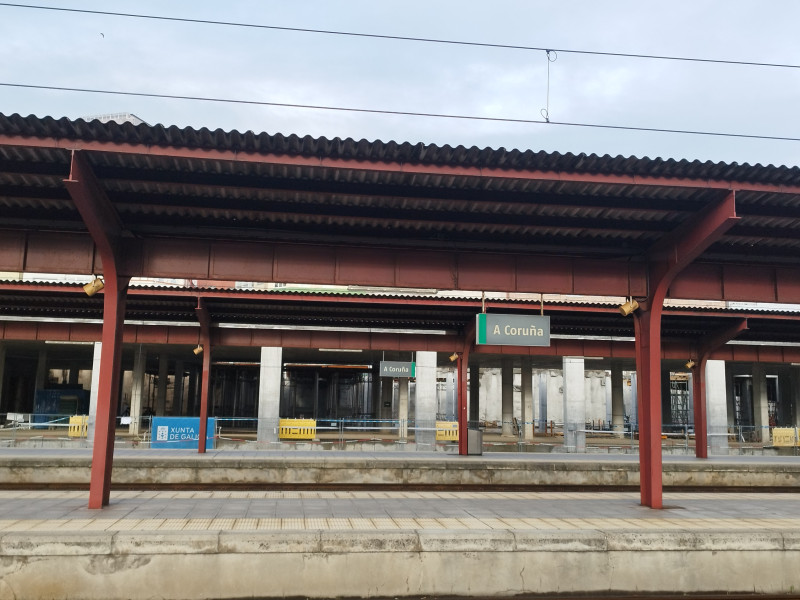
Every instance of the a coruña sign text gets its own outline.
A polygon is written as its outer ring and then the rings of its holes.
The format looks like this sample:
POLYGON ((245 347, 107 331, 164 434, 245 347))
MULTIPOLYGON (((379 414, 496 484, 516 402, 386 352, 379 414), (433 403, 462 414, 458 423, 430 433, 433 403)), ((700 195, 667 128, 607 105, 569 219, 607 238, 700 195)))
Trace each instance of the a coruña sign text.
POLYGON ((483 345, 545 346, 550 346, 550 316, 509 315, 488 313, 481 313, 476 316, 476 344, 483 345))
POLYGON ((406 378, 415 378, 415 362, 385 361, 380 361, 380 377, 406 378))

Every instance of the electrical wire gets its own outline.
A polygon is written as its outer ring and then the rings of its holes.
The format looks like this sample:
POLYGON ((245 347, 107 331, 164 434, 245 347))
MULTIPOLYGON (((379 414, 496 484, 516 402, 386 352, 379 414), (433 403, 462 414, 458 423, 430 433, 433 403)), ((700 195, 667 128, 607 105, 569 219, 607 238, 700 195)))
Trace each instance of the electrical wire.
POLYGON ((721 137, 760 140, 800 142, 798 137, 764 135, 706 131, 696 130, 630 126, 532 119, 422 112, 361 108, 303 104, 195 96, 81 88, 0 82, 0 86, 4 87, 67 92, 99 94, 160 99, 195 101, 276 107, 283 108, 333 111, 402 116, 482 121, 516 124, 536 124, 627 131, 721 137))
POLYGON ((0 6, 29 9, 118 17, 196 24, 247 28, 290 32, 319 34, 400 41, 477 47, 526 51, 556 52, 571 54, 638 59, 659 60, 774 68, 800 69, 800 64, 776 63, 662 55, 585 50, 492 43, 393 35, 293 27, 237 22, 129 13, 83 9, 0 2, 0 6))

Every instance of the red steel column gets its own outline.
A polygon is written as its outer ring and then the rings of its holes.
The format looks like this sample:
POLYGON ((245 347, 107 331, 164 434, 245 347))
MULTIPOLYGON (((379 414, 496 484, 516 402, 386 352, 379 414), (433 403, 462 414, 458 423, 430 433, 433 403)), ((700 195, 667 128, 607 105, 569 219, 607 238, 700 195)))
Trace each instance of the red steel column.
POLYGON ((200 417, 198 448, 198 453, 202 454, 206 452, 207 440, 208 403, 211 357, 210 323, 207 309, 202 299, 198 297, 198 304, 196 311, 201 330, 200 335, 200 343, 203 347, 202 360, 202 370, 200 400, 200 417))
MULTIPOLYGON (((468 391, 469 357, 474 343, 475 335, 475 324, 474 320, 468 323, 465 329, 462 352, 458 352, 457 366, 458 384, 458 407, 457 414, 459 438, 459 455, 468 455, 468 449, 468 391)), ((477 386, 477 381, 472 383, 477 386)))
POLYGON ((111 276, 106 272, 104 291, 104 311, 97 408, 90 480, 89 501, 89 508, 98 509, 109 504, 116 421, 120 382, 123 326, 128 279, 111 276))
POLYGON ((669 287, 675 276, 712 244, 723 236, 738 220, 735 214, 735 194, 732 190, 718 202, 710 204, 654 245, 648 252, 648 298, 640 303, 639 311, 634 313, 638 387, 640 446, 640 479, 641 503, 652 508, 662 508, 661 393, 661 319, 664 301, 669 287))
POLYGON ((468 396, 467 392, 468 384, 468 372, 469 346, 467 346, 464 352, 458 353, 457 365, 458 383, 458 441, 459 455, 468 455, 468 449, 467 441, 468 434, 468 404, 467 400, 468 396))
POLYGON ((119 393, 123 328, 128 278, 118 276, 119 250, 122 227, 119 217, 94 174, 83 152, 73 150, 69 180, 64 180, 64 184, 92 238, 102 263, 104 282, 104 305, 100 369, 97 410, 90 480, 89 508, 99 509, 109 503, 117 408, 119 393))
POLYGON ((639 422, 640 490, 641 504, 653 508, 662 508, 661 393, 661 326, 662 298, 661 303, 654 304, 649 310, 641 309, 634 314, 637 381, 637 395, 639 422))
POLYGON ((203 361, 201 383, 200 420, 198 450, 201 454, 206 452, 207 438, 208 402, 210 370, 210 348, 203 351, 203 361))

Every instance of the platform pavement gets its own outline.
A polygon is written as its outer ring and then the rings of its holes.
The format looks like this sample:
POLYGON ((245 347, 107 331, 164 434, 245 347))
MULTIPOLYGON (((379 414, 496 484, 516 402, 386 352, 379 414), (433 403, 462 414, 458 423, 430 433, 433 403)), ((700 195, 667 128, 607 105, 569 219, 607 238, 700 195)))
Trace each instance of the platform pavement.
POLYGON ((349 491, 115 491, 110 505, 100 510, 88 509, 86 491, 34 491, 4 490, 0 492, 0 532, 23 531, 53 532, 80 531, 216 531, 273 530, 277 531, 344 530, 396 531, 401 530, 608 530, 755 530, 800 531, 800 493, 664 493, 664 509, 651 509, 640 504, 638 492, 534 492, 349 491))

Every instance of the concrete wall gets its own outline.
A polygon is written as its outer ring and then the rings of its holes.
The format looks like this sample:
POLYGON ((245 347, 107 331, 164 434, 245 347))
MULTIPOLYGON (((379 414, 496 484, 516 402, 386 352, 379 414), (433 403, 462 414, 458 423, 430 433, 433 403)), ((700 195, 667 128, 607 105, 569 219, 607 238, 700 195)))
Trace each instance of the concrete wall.
POLYGON ((609 397, 606 390, 607 384, 607 373, 603 370, 590 370, 587 368, 585 375, 586 421, 598 424, 608 421, 609 405, 609 397))
POLYGON ((489 530, 467 531, 405 530, 381 533, 323 530, 307 531, 88 532, 84 533, 9 532, 0 536, 4 559, 0 565, 0 598, 47 598, 76 600, 250 598, 414 597, 434 596, 507 597, 526 594, 596 594, 601 595, 681 593, 795 594, 800 587, 800 533, 794 532, 582 531, 489 530))
MULTIPOLYGON (((146 486, 193 485, 244 486, 312 484, 316 485, 423 486, 453 485, 484 486, 617 486, 635 488, 639 486, 639 461, 622 458, 584 461, 551 460, 544 454, 535 460, 503 458, 494 460, 489 453, 482 457, 424 458, 397 453, 383 457, 378 462, 361 457, 331 456, 324 459, 299 453, 294 457, 284 454, 253 456, 244 461, 238 453, 217 452, 211 461, 204 455, 151 456, 147 450, 136 455, 115 457, 112 478, 112 485, 137 487, 146 486)), ((663 464, 663 487, 758 487, 779 488, 794 492, 800 489, 800 461, 746 461, 739 463, 730 458, 723 468, 712 462, 670 461, 663 464)), ((0 486, 87 486, 89 481, 91 458, 87 455, 81 459, 72 454, 64 457, 49 453, 42 455, 7 455, 0 463, 0 486)))

